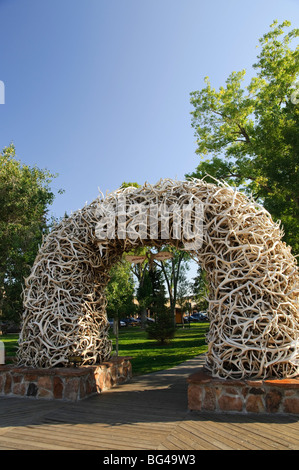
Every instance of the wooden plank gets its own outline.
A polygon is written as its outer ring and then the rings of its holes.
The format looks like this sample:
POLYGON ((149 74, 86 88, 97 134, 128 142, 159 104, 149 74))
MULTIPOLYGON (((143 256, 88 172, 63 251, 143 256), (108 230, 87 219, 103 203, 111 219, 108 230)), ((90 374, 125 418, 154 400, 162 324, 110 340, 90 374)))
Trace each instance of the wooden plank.
POLYGON ((13 447, 14 449, 27 450, 68 450, 68 448, 52 443, 44 443, 40 444, 39 442, 33 441, 19 434, 15 435, 9 433, 1 437, 1 445, 6 443, 9 447, 13 447))
MULTIPOLYGON (((50 413, 43 417, 39 417, 38 424, 19 427, 11 427, 0 428, 0 434, 5 438, 5 442, 0 438, 1 445, 10 448, 9 438, 12 438, 12 448, 54 448, 58 447, 77 449, 91 448, 100 449, 151 449, 155 448, 184 449, 240 449, 244 448, 255 449, 299 449, 299 424, 296 420, 289 422, 288 418, 277 417, 281 422, 276 423, 274 418, 260 416, 258 421, 248 416, 215 415, 211 413, 207 416, 191 416, 195 419, 190 420, 190 413, 186 415, 185 420, 171 421, 166 423, 156 422, 150 422, 146 419, 139 423, 127 423, 120 419, 123 424, 109 426, 106 415, 102 423, 97 422, 89 423, 90 413, 85 416, 86 424, 84 422, 84 415, 82 411, 80 418, 71 409, 63 410, 59 420, 50 413), (20 447, 16 442, 17 437, 20 441, 20 447), (81 421, 80 425, 76 421, 81 421), (40 442, 36 443, 39 438, 40 442)), ((92 421, 96 421, 93 416, 92 421)), ((54 415, 58 414, 55 410, 54 415)))
MULTIPOLYGON (((200 413, 187 411, 187 402, 186 369, 178 367, 171 370, 136 378, 132 382, 77 403, 5 397, 0 397, 0 449, 59 450, 91 449, 96 450, 223 450, 234 450, 299 449, 299 421, 295 416, 218 414, 210 412, 200 413)), ((196 362, 192 360, 192 369, 196 362)))
MULTIPOLYGON (((200 440, 196 436, 180 426, 177 426, 174 431, 163 440, 161 445, 157 448, 162 451, 162 448, 167 449, 167 444, 168 446, 170 441, 172 444, 176 438, 181 444, 181 448, 184 450, 206 450, 207 446, 207 443, 200 440)), ((212 450, 218 450, 214 445, 212 450)))
POLYGON ((87 446, 92 447, 107 448, 112 448, 119 445, 124 446, 125 444, 129 448, 144 448, 152 445, 153 442, 159 442, 164 435, 163 433, 153 432, 148 428, 144 428, 141 430, 131 426, 125 427, 122 426, 121 429, 111 430, 111 427, 107 434, 107 426, 94 426, 91 430, 90 426, 76 425, 69 427, 57 426, 53 429, 52 427, 43 425, 42 427, 33 428, 29 427, 22 431, 22 434, 28 436, 29 434, 37 437, 44 436, 51 439, 54 434, 59 436, 59 442, 71 443, 80 447, 83 448, 87 446))
POLYGON ((260 442, 264 450, 265 447, 275 449, 293 449, 293 446, 299 446, 299 423, 297 423, 297 428, 290 431, 285 428, 284 420, 289 418, 282 416, 278 416, 276 420, 274 416, 270 415, 259 415, 254 417, 250 415, 235 417, 233 422, 231 417, 226 416, 225 418, 220 415, 219 419, 228 421, 227 426, 228 431, 234 429, 238 432, 243 432, 251 442, 260 442), (276 423, 277 419, 283 422, 276 423), (294 432, 297 430, 297 437, 294 432))
MULTIPOLYGON (((107 410, 100 413, 90 413, 88 412, 80 414, 77 412, 72 413, 68 411, 61 410, 59 414, 49 414, 45 417, 41 418, 42 423, 45 420, 60 423, 66 422, 76 424, 85 423, 91 425, 100 422, 112 425, 123 424, 140 424, 142 423, 147 424, 149 423, 158 425, 161 430, 162 428, 178 422, 181 418, 173 413, 170 415, 159 413, 160 414, 155 414, 143 412, 135 412, 116 410, 107 410)), ((40 420, 35 420, 36 424, 39 424, 40 420)))
POLYGON ((218 422, 204 421, 201 427, 197 426, 198 422, 196 421, 185 421, 180 424, 180 429, 188 432, 193 433, 198 442, 202 439, 202 429, 204 428, 205 431, 210 433, 215 436, 227 445, 235 450, 259 450, 260 446, 255 445, 251 443, 249 444, 244 440, 240 433, 235 433, 227 429, 223 426, 219 426, 218 422))
MULTIPOLYGON (((94 449, 96 450, 103 449, 102 440, 96 439, 95 437, 91 439, 87 437, 82 434, 59 429, 48 430, 43 427, 38 430, 32 430, 28 429, 22 430, 21 434, 21 438, 25 438, 29 440, 35 441, 37 440, 40 444, 45 443, 49 445, 54 446, 58 444, 63 447, 69 449, 94 449)), ((12 435, 15 437, 19 436, 19 433, 16 432, 12 435)))
MULTIPOLYGON (((252 450, 265 450, 267 449, 272 450, 276 448, 272 443, 254 434, 249 432, 247 424, 231 422, 227 423, 225 422, 225 418, 217 416, 210 415, 210 421, 206 420, 208 419, 203 420, 204 426, 206 428, 210 428, 212 432, 222 435, 227 438, 228 436, 231 442, 234 447, 234 449, 245 448, 252 450)), ((197 421, 193 421, 191 425, 196 425, 197 421)), ((239 418, 235 418, 236 420, 239 418)))
POLYGON ((34 431, 27 429, 23 430, 10 434, 9 437, 13 437, 22 440, 26 439, 27 441, 38 442, 40 447, 46 448, 50 448, 54 449, 58 446, 65 449, 89 449, 100 450, 105 448, 107 446, 103 446, 101 441, 94 439, 93 440, 85 438, 83 435, 63 432, 60 430, 51 430, 49 431, 42 428, 39 430, 34 431))
MULTIPOLYGON (((94 435, 93 439, 84 437, 84 433, 80 432, 75 433, 60 434, 59 441, 60 444, 70 449, 89 449, 100 450, 131 449, 142 450, 152 445, 152 440, 150 439, 147 441, 142 440, 136 441, 136 435, 132 438, 122 435, 116 435, 98 434, 94 435)), ((40 439, 44 442, 55 442, 55 438, 54 433, 39 432, 41 434, 30 434, 26 431, 26 438, 40 439)))
POLYGON ((279 431, 273 423, 266 426, 261 423, 257 423, 255 424, 251 423, 247 423, 247 428, 251 433, 255 435, 257 439, 261 440, 263 442, 269 442, 271 446, 275 449, 299 449, 299 439, 290 435, 286 436, 283 431, 281 425, 279 431))
MULTIPOLYGON (((228 433, 238 433, 243 436, 246 441, 253 445, 255 444, 265 451, 266 449, 273 450, 278 449, 287 450, 292 448, 291 441, 298 443, 297 437, 291 437, 287 440, 283 430, 283 424, 279 422, 276 422, 274 417, 270 415, 259 415, 254 417, 249 415, 225 415, 219 414, 217 418, 227 430, 228 433), (279 433, 277 436, 277 431, 279 428, 279 433)), ((215 416, 210 415, 210 418, 215 420, 215 416)), ((279 421, 281 417, 277 417, 279 421)))
POLYGON ((219 449, 224 450, 235 450, 235 445, 229 440, 218 435, 213 428, 212 431, 206 424, 199 421, 188 421, 188 431, 193 433, 198 438, 208 442, 210 445, 214 446, 219 449))

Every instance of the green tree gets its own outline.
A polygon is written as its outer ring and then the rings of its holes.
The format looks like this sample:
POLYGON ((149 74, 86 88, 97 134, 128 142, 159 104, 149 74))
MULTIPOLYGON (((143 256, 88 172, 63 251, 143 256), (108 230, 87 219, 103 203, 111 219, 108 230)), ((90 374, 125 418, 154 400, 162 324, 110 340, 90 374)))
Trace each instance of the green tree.
POLYGON ((200 267, 202 266, 198 266, 196 275, 193 279, 192 288, 192 294, 195 301, 196 301, 197 307, 200 311, 206 310, 208 307, 208 299, 207 301, 208 293, 208 286, 207 275, 205 271, 200 267))
POLYGON ((134 282, 129 263, 123 260, 113 265, 110 271, 110 279, 106 288, 107 312, 108 317, 117 318, 126 317, 133 314, 135 310, 134 301, 134 282))
POLYGON ((186 312, 189 308, 190 302, 191 288, 191 284, 188 279, 186 273, 182 273, 179 280, 177 291, 177 302, 181 309, 182 313, 186 312))
POLYGON ((161 270, 157 269, 156 263, 155 265, 153 262, 149 269, 149 278, 150 276, 152 290, 151 295, 151 302, 150 307, 155 317, 162 311, 166 310, 166 292, 163 275, 161 270))
POLYGON ((299 75, 299 48, 294 46, 294 40, 299 34, 299 29, 285 30, 292 25, 288 20, 280 24, 275 20, 269 31, 259 40, 261 49, 253 68, 256 72, 247 86, 243 86, 246 74, 245 70, 231 73, 226 82, 225 86, 221 86, 218 91, 212 87, 208 77, 205 78, 205 88, 191 93, 191 103, 194 108, 192 112, 192 123, 197 139, 197 152, 202 160, 195 171, 185 177, 193 177, 210 179, 208 175, 219 180, 223 180, 253 195, 272 215, 275 220, 281 220, 285 233, 285 241, 293 247, 293 252, 299 253, 298 233, 299 229, 299 199, 298 195, 299 147, 299 106, 296 91, 297 82, 299 75))
POLYGON ((136 182, 123 182, 121 186, 120 185, 120 189, 124 189, 130 187, 140 188, 141 186, 136 182))
POLYGON ((178 250, 176 248, 167 246, 164 251, 172 252, 173 257, 165 261, 161 261, 157 262, 160 267, 164 277, 167 288, 170 305, 170 310, 172 317, 174 326, 176 324, 175 313, 175 307, 177 302, 178 290, 180 282, 184 282, 186 272, 189 268, 190 255, 187 252, 178 250))
POLYGON ((146 327, 146 323, 147 311, 150 307, 152 302, 152 284, 148 268, 148 264, 143 263, 138 265, 138 269, 136 271, 138 276, 138 280, 137 295, 136 295, 139 305, 139 310, 141 321, 141 327, 144 328, 146 327))
POLYGON ((41 170, 36 167, 31 168, 16 159, 15 148, 12 143, 9 147, 4 148, 0 155, 0 308, 3 318, 19 322, 22 311, 22 289, 24 280, 29 274, 43 236, 47 234, 51 225, 47 217, 48 206, 53 202, 54 195, 49 186, 54 176, 46 170, 41 170))
POLYGON ((164 284, 164 279, 161 272, 157 267, 157 264, 151 261, 151 257, 156 253, 147 247, 139 247, 135 252, 137 251, 139 255, 145 256, 144 262, 135 265, 132 269, 138 281, 137 294, 137 298, 139 305, 141 320, 141 327, 145 329, 147 312, 149 310, 155 315, 165 308, 166 300, 166 292, 164 284))
POLYGON ((151 325, 147 328, 146 332, 149 339, 155 339, 158 343, 163 345, 169 342, 175 335, 176 330, 173 321, 172 315, 169 309, 165 309, 158 312, 156 316, 156 321, 151 325))
MULTIPOLYGON (((155 261, 153 256, 151 260, 148 264, 148 270, 146 271, 148 280, 147 284, 148 286, 148 304, 154 315, 155 322, 147 327, 147 335, 149 339, 155 339, 158 343, 162 345, 169 342, 175 336, 175 326, 173 320, 173 315, 170 309, 166 307, 166 291, 164 283, 165 279, 162 271, 159 266, 165 262, 159 262, 155 261)), ((152 256, 156 254, 155 252, 151 252, 152 256)))

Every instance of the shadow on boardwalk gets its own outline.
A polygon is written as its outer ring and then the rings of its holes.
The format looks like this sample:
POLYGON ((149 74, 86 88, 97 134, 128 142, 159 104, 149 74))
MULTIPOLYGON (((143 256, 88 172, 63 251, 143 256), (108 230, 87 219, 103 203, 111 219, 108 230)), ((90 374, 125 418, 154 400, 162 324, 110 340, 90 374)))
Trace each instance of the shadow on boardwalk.
POLYGON ((249 415, 202 413, 188 411, 187 402, 187 377, 203 364, 204 356, 199 356, 169 370, 135 377, 131 382, 76 403, 3 397, 0 398, 0 449, 57 450, 87 449, 94 450, 281 450, 299 449, 299 422, 296 416, 266 415, 249 415))

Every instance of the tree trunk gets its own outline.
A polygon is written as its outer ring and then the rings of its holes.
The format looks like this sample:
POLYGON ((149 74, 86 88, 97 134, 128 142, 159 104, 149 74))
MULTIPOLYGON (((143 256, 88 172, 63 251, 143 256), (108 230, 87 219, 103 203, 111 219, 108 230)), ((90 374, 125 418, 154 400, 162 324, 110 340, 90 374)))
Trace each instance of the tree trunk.
POLYGON ((141 329, 145 330, 144 329, 146 328, 147 318, 147 313, 146 308, 143 308, 141 311, 141 329))

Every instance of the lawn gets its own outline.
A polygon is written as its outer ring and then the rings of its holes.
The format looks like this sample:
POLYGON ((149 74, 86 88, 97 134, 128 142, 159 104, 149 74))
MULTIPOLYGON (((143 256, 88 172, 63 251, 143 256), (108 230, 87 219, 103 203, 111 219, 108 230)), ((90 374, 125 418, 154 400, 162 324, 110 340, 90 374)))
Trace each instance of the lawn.
MULTIPOLYGON (((195 323, 183 328, 180 325, 176 330, 176 334, 169 344, 165 345, 159 345, 153 340, 147 339, 146 332, 137 327, 131 327, 121 328, 119 332, 119 356, 131 356, 133 375, 140 375, 165 369, 173 367, 189 359, 207 351, 207 346, 205 336, 209 327, 209 323, 195 323)), ((0 336, 0 340, 5 343, 6 354, 10 355, 14 355, 16 348, 18 339, 18 335, 14 334, 9 334, 5 336, 0 336)), ((109 334, 115 346, 115 339, 111 328, 109 334)))
MULTIPOLYGON (((127 328, 121 328, 119 332, 119 356, 131 356, 133 375, 139 375, 157 371, 173 367, 187 360, 207 351, 207 346, 205 336, 209 327, 209 323, 195 323, 183 328, 180 325, 176 330, 176 334, 169 344, 165 345, 158 345, 155 340, 151 340, 147 339, 146 333, 137 327, 127 328)), ((111 331, 110 336, 115 345, 115 338, 111 331)))
POLYGON ((19 335, 17 334, 8 334, 6 335, 0 336, 0 341, 3 341, 5 346, 5 351, 6 355, 10 356, 14 356, 16 352, 17 344, 19 335))

